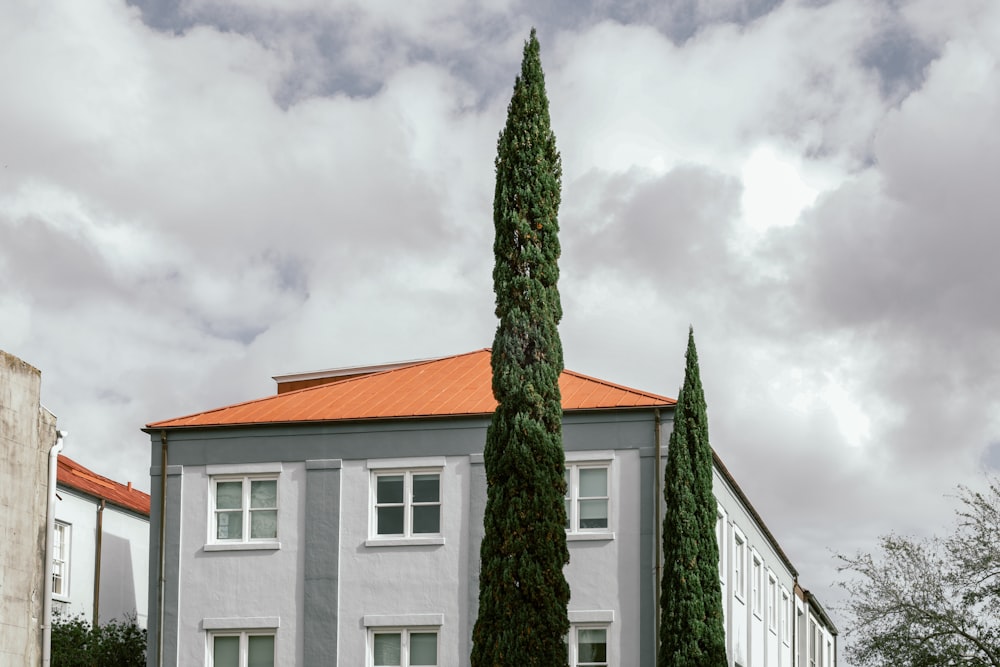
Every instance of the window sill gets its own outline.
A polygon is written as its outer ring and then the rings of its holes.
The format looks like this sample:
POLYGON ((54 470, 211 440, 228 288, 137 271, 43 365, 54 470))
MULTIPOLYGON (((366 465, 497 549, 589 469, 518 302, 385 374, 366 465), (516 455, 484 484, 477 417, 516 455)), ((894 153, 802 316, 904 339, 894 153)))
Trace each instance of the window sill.
POLYGON ((281 549, 281 543, 277 541, 268 541, 264 542, 218 543, 204 544, 203 551, 236 551, 259 550, 277 550, 281 549))
POLYGON ((441 536, 433 537, 406 537, 384 538, 371 538, 365 541, 365 547, 390 547, 413 546, 440 546, 445 544, 445 538, 441 536))
POLYGON ((567 542, 574 541, 610 541, 615 539, 615 532, 595 532, 591 533, 583 532, 578 532, 574 533, 568 532, 566 535, 567 542))

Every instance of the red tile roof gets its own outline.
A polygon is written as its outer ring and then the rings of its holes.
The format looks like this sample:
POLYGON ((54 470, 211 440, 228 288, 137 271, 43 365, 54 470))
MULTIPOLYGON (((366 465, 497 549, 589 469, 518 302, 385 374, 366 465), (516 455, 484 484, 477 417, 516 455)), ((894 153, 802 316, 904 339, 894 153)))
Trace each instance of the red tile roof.
POLYGON ((124 485, 97 474, 64 455, 60 455, 58 459, 57 478, 58 484, 81 492, 99 499, 105 500, 109 503, 140 513, 148 517, 150 513, 150 495, 131 487, 131 483, 124 485))
MULTIPOLYGON (((178 418, 150 423, 146 428, 222 426, 416 417, 465 416, 490 414, 495 410, 496 402, 492 394, 492 377, 489 348, 469 353, 413 363, 381 372, 374 372, 329 383, 178 418)), ((673 399, 607 382, 564 369, 559 381, 564 411, 673 406, 673 399)))

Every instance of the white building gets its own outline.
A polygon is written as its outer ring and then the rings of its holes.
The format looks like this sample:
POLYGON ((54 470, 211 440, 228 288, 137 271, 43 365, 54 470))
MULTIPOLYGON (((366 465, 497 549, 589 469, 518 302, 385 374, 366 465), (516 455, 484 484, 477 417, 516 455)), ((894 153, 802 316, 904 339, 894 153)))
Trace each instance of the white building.
POLYGON ((97 474, 65 456, 60 455, 58 461, 57 494, 53 540, 53 609, 64 616, 82 615, 89 621, 104 624, 112 620, 122 621, 134 616, 141 627, 146 627, 149 559, 149 495, 132 487, 131 482, 124 485, 97 474))
MULTIPOLYGON (((477 606, 479 557, 486 489, 482 450, 494 405, 488 349, 443 359, 279 377, 276 396, 147 425, 152 443, 151 491, 149 665, 440 665, 468 665, 477 606)), ((653 667, 655 660, 663 470, 674 400, 566 371, 560 376, 569 509, 570 656, 572 665, 653 667)), ((798 574, 724 466, 716 459, 715 487, 730 666, 793 667, 801 650, 800 624, 794 620, 798 574)))

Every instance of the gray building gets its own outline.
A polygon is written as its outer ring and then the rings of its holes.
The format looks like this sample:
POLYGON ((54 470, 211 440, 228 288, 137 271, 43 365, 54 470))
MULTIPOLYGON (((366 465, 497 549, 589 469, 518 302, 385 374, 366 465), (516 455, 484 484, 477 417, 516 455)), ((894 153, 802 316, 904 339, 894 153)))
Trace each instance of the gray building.
POLYGON ((0 486, 0 624, 0 665, 35 665, 43 662, 43 640, 48 583, 46 579, 46 529, 49 504, 50 474, 55 475, 55 458, 49 455, 57 441, 56 418, 40 404, 41 372, 11 354, 0 351, 0 486))
MULTIPOLYGON (((489 349, 440 359, 278 377, 276 396, 151 424, 151 484, 149 665, 166 665, 468 665, 477 606, 479 555, 486 490, 482 448, 493 408, 489 349)), ((674 400, 565 370, 560 378, 566 458, 571 636, 569 642, 571 665, 649 667, 655 664, 662 478, 674 400)), ((725 597, 730 664, 748 667, 794 667, 798 638, 794 599, 799 575, 719 460, 714 480, 722 558, 719 571, 725 597)))

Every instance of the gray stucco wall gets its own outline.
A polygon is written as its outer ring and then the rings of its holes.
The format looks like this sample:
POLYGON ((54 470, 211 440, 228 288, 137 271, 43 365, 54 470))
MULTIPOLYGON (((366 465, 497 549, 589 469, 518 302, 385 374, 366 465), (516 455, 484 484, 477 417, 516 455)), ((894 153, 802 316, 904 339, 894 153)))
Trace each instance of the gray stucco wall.
MULTIPOLYGON (((481 457, 489 418, 459 418, 169 431, 168 470, 179 471, 168 484, 164 638, 164 664, 203 660, 207 635, 197 620, 208 616, 245 614, 237 609, 219 610, 227 588, 241 585, 219 568, 210 578, 202 572, 205 556, 201 551, 208 518, 206 466, 282 463, 282 487, 299 500, 283 503, 279 523, 281 550, 268 558, 245 552, 209 554, 239 571, 240 579, 265 579, 271 588, 291 591, 295 599, 283 602, 239 588, 243 598, 250 594, 255 615, 280 617, 275 649, 285 664, 364 664, 367 641, 366 623, 440 617, 440 664, 467 665, 478 594, 478 564, 485 499, 485 475, 481 457), (442 544, 379 546, 369 541, 370 462, 388 459, 406 461, 423 457, 442 459, 442 544)), ((653 665, 655 590, 653 571, 654 420, 652 410, 570 413, 564 417, 564 443, 568 458, 612 455, 611 484, 620 491, 612 505, 612 538, 571 541, 567 576, 574 594, 570 604, 571 617, 608 619, 610 648, 621 665, 653 665)), ((157 637, 160 431, 151 432, 153 465, 150 558, 150 665, 156 665, 157 637)))
POLYGON ((37 664, 41 661, 43 600, 47 589, 44 579, 45 529, 48 486, 48 453, 56 438, 56 419, 40 405, 41 371, 0 350, 0 494, 0 664, 23 665, 37 664))

